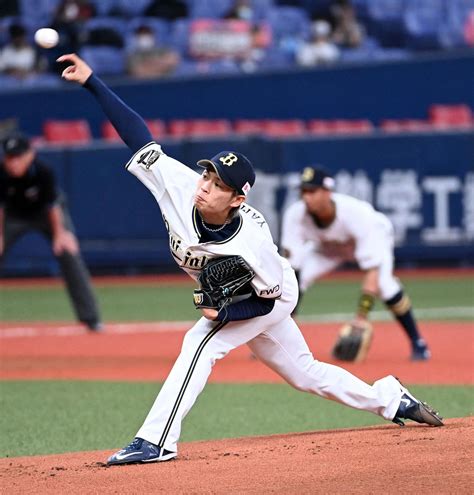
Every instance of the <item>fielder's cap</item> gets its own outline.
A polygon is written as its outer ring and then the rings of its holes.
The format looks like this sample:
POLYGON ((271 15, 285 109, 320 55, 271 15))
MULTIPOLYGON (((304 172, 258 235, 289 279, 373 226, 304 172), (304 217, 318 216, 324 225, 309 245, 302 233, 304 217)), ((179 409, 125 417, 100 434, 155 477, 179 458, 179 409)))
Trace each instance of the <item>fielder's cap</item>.
POLYGON ((322 168, 317 168, 309 166, 304 168, 301 174, 301 190, 308 190, 315 189, 320 187, 324 188, 328 190, 333 190, 335 185, 335 180, 328 171, 322 168))
POLYGON ((17 156, 22 154, 29 150, 31 146, 29 139, 23 135, 14 135, 6 138, 3 142, 3 150, 6 155, 13 156, 17 156))
POLYGON ((243 154, 232 151, 224 151, 219 153, 212 158, 199 160, 197 164, 204 168, 211 166, 215 171, 221 180, 228 186, 232 188, 242 195, 247 195, 255 181, 255 172, 251 163, 243 154))

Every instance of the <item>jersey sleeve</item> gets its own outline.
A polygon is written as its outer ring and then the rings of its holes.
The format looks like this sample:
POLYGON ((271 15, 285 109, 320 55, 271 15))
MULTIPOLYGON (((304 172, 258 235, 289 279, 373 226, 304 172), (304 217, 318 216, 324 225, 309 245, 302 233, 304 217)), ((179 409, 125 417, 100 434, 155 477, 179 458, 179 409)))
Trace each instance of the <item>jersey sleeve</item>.
POLYGON ((302 200, 294 203, 284 212, 282 222, 281 240, 280 245, 294 270, 300 270, 305 258, 310 252, 316 250, 316 239, 311 240, 307 239, 304 234, 304 222, 305 208, 302 200))
POLYGON ((127 164, 126 169, 135 176, 146 186, 159 202, 165 192, 168 191, 175 197, 188 196, 194 192, 199 175, 188 167, 176 160, 166 155, 162 150, 160 145, 155 142, 150 142, 134 154, 127 164))

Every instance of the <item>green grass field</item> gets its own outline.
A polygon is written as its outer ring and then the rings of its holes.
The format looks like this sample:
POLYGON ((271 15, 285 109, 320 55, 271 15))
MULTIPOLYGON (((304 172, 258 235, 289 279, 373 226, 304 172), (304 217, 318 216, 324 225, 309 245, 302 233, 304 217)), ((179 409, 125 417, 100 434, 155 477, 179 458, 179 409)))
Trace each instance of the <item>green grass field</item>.
MULTIPOLYGON (((129 442, 141 424, 152 403, 159 388, 157 384, 137 383, 62 381, 0 382, 1 401, 0 432, 0 457, 7 457, 89 450, 118 448, 129 442)), ((363 426, 387 423, 378 417, 364 412, 353 410, 333 402, 299 392, 284 384, 233 385, 225 384, 208 384, 183 424, 182 441, 214 439, 363 426)), ((471 387, 412 386, 411 390, 424 400, 441 405, 444 417, 459 417, 474 414, 471 387)))
MULTIPOLYGON (((196 320, 197 313, 192 304, 192 293, 193 285, 172 285, 152 286, 143 284, 121 286, 100 286, 96 288, 105 321, 196 320)), ((439 309, 434 315, 432 319, 454 319, 472 319, 474 315, 474 279, 452 278, 408 279, 404 284, 413 302, 416 311, 439 309), (441 311, 451 307, 450 311, 441 311)), ((64 289, 60 287, 12 288, 5 287, 0 289, 1 316, 3 321, 65 321, 73 319, 71 308, 64 289)), ((301 308, 301 316, 306 317, 335 314, 350 313, 355 310, 360 285, 356 282, 324 280, 313 286, 305 295, 301 308)), ((377 314, 385 309, 380 302, 376 306, 377 314)))
MULTIPOLYGON (((158 391, 160 384, 82 381, 0 381, 0 457, 118 448, 129 442, 142 422, 158 391)), ((335 403, 298 392, 283 384, 208 384, 184 423, 182 441, 201 440, 380 424, 385 422, 376 416, 350 409, 335 403)), ((136 284, 119 287, 99 286, 97 290, 105 321, 195 320, 197 316, 191 301, 192 286, 153 286, 136 284)), ((408 279, 405 286, 412 299, 417 312, 425 314, 424 319, 473 319, 474 285, 472 279, 454 278, 408 279)), ((74 321, 64 288, 10 288, 2 287, 0 291, 1 321, 74 321)), ((305 295, 300 314, 309 319, 336 316, 354 311, 359 289, 359 283, 335 280, 318 283, 305 295)), ((457 386, 409 386, 415 394, 440 408, 445 418, 474 415, 473 387, 457 386)), ((375 309, 375 314, 386 314, 380 302, 375 309)))

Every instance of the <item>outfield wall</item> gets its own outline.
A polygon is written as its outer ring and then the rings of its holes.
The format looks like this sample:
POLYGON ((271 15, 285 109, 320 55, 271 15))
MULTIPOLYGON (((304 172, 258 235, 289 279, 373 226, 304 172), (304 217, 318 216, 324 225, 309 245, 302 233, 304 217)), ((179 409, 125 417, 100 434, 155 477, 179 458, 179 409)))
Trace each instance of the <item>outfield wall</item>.
MULTIPOLYGON (((336 177, 337 189, 369 201, 391 218, 397 233, 397 260, 404 265, 455 263, 460 266, 474 263, 474 132, 449 133, 390 135, 376 134, 370 137, 350 138, 273 140, 241 138, 207 141, 162 142, 165 152, 187 164, 195 164, 199 158, 208 157, 223 149, 236 149, 247 155, 258 169, 257 180, 248 201, 265 214, 274 236, 278 238, 282 209, 297 198, 298 171, 307 164, 322 164, 333 171, 336 177)), ((39 156, 56 170, 61 185, 68 197, 71 211, 86 261, 94 271, 116 271, 134 273, 148 269, 169 271, 176 269, 168 251, 167 236, 159 210, 151 194, 123 167, 130 155, 128 149, 120 145, 108 145, 98 142, 96 146, 85 149, 52 149, 40 151, 39 156)), ((57 267, 46 243, 35 233, 22 239, 8 255, 4 269, 6 275, 56 273, 57 267)))

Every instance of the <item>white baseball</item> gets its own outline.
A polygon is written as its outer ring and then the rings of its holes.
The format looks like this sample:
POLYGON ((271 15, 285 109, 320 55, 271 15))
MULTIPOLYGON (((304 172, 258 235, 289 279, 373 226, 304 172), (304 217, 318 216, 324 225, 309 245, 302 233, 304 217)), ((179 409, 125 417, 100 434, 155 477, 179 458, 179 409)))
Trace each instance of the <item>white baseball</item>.
POLYGON ((57 31, 51 28, 39 28, 35 33, 34 37, 35 41, 39 46, 43 48, 48 49, 52 48, 56 46, 59 40, 59 36, 57 31))

